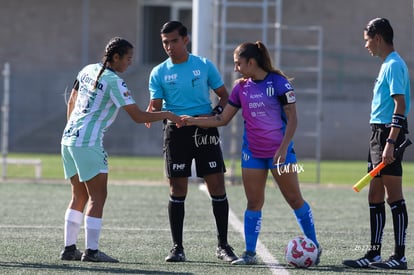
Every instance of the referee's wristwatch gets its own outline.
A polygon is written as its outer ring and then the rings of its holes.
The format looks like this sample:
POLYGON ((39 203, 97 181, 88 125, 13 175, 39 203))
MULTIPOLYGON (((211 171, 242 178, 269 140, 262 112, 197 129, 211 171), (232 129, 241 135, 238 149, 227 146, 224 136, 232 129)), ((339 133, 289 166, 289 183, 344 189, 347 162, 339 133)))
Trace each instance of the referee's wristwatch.
POLYGON ((387 138, 386 141, 387 143, 395 145, 396 141, 390 138, 387 138))

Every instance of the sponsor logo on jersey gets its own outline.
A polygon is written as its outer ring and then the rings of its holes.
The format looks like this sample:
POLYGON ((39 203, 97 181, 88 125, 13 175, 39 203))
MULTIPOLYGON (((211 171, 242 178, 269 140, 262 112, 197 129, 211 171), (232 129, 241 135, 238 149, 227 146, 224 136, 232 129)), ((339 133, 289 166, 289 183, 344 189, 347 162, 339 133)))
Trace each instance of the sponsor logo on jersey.
MULTIPOLYGON (((94 87, 96 82, 94 78, 91 77, 86 73, 80 77, 80 82, 83 84, 88 84, 90 86, 94 87)), ((103 84, 98 82, 97 84, 97 88, 101 90, 103 89, 103 84)))
POLYGON ((290 83, 286 83, 285 86, 288 90, 293 90, 293 89, 290 83))
POLYGON ((253 99, 262 98, 263 96, 263 94, 253 94, 249 96, 251 97, 249 98, 253 99))
POLYGON ((264 102, 260 101, 262 102, 253 102, 249 103, 249 109, 255 109, 263 107, 265 107, 265 106, 264 102))

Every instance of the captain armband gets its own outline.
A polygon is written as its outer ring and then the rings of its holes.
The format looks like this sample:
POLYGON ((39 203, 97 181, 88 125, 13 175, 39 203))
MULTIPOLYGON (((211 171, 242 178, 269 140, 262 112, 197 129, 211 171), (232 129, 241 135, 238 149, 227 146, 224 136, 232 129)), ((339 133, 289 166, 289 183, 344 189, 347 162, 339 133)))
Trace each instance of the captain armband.
POLYGON ((74 82, 72 89, 74 89, 78 91, 79 89, 79 81, 76 79, 74 82))
POLYGON ((293 90, 291 90, 280 96, 278 96, 278 98, 282 106, 284 105, 291 104, 296 102, 296 99, 295 94, 293 90))
POLYGON ((393 127, 405 129, 407 128, 407 124, 406 119, 404 115, 397 114, 393 114, 392 119, 390 126, 393 127))

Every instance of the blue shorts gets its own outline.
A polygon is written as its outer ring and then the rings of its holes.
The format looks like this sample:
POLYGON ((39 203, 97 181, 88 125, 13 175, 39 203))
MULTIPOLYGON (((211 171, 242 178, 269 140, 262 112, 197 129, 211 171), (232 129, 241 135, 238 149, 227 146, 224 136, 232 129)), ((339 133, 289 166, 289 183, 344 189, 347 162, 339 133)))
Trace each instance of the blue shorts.
POLYGON ((242 168, 263 169, 273 169, 278 167, 278 166, 297 163, 296 154, 293 148, 293 142, 291 142, 288 148, 285 162, 283 163, 278 164, 274 165, 273 162, 273 158, 255 158, 250 151, 247 146, 243 146, 242 150, 242 154, 241 163, 242 168))
POLYGON ((80 182, 88 181, 97 175, 101 173, 108 173, 108 169, 107 154, 102 147, 81 147, 69 146, 61 145, 61 152, 63 164, 64 172, 65 179, 69 179, 78 173, 80 182))

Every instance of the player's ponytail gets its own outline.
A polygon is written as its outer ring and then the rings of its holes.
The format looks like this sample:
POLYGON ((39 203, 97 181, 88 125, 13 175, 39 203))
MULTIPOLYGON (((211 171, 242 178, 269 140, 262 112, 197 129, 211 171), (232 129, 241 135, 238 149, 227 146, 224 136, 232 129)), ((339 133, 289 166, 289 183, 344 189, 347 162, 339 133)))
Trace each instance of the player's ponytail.
POLYGON ((110 40, 106 46, 104 55, 102 61, 102 67, 97 76, 96 81, 95 79, 94 89, 96 89, 98 85, 98 81, 101 76, 105 70, 108 66, 109 63, 113 61, 113 57, 116 53, 117 54, 122 58, 123 55, 127 54, 129 50, 133 48, 132 44, 126 40, 120 37, 115 37, 110 40))
POLYGON ((235 49, 234 54, 236 54, 240 57, 242 57, 248 60, 252 58, 255 59, 259 67, 261 67, 264 71, 269 72, 273 72, 278 74, 284 77, 289 80, 293 80, 290 78, 282 71, 273 67, 271 58, 269 52, 264 44, 260 41, 256 41, 255 43, 247 42, 241 44, 235 49))

